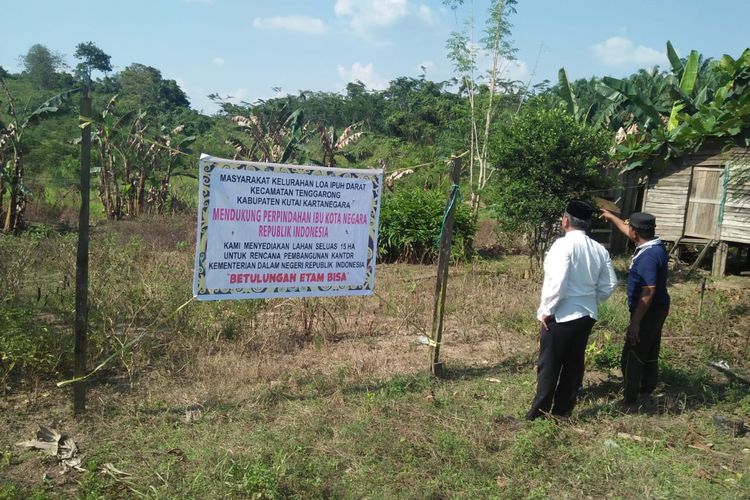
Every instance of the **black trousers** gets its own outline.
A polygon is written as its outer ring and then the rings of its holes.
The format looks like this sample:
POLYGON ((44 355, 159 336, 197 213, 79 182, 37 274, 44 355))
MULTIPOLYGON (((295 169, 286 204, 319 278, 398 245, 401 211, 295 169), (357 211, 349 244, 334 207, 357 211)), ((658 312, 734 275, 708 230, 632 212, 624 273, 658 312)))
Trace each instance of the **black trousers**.
POLYGON ((585 351, 589 335, 596 320, 588 316, 571 321, 560 323, 551 320, 548 324, 549 330, 540 329, 540 349, 537 367, 537 392, 526 418, 532 420, 551 411, 552 415, 566 417, 570 415, 575 405, 578 386, 583 377, 585 351))
POLYGON ((639 340, 635 345, 631 345, 626 337, 621 359, 621 365, 624 381, 624 402, 631 404, 636 402, 639 394, 650 394, 656 389, 658 374, 658 362, 663 325, 669 313, 669 305, 652 304, 642 319, 640 325, 639 340))

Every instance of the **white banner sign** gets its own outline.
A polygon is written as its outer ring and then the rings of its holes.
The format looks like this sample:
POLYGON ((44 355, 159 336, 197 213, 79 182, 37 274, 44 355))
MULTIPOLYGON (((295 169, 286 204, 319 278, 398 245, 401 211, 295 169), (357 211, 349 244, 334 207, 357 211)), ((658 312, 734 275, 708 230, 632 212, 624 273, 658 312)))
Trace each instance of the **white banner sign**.
POLYGON ((235 161, 203 155, 200 160, 198 225, 193 293, 199 300, 350 295, 370 295, 374 290, 380 198, 383 170, 345 169, 235 161))

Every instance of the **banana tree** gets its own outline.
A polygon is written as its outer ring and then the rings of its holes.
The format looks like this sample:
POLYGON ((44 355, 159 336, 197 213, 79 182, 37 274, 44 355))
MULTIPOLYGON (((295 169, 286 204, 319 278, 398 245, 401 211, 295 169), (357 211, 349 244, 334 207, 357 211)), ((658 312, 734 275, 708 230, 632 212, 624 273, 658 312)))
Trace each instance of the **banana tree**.
MULTIPOLYGON (((3 78, 0 76, 0 83, 8 100, 8 111, 10 119, 8 125, 0 123, 0 157, 7 158, 4 168, 3 179, 0 183, 0 191, 8 190, 8 200, 4 212, 3 231, 7 233, 20 231, 28 192, 23 182, 24 168, 24 133, 31 127, 45 119, 60 112, 63 104, 80 89, 72 89, 56 95, 31 112, 24 110, 20 111, 16 108, 15 101, 3 78)), ((1 193, 0 201, 4 201, 1 193)), ((0 206, 0 212, 4 211, 0 206)))
POLYGON ((146 185, 153 177, 152 173, 159 159, 159 144, 147 135, 151 126, 147 119, 147 112, 142 111, 137 113, 131 125, 124 149, 128 153, 122 156, 127 159, 126 177, 124 182, 128 201, 129 213, 134 217, 139 217, 147 206, 146 185), (128 168, 131 164, 135 166, 138 170, 128 168))
POLYGON ((116 220, 122 219, 126 211, 123 200, 123 192, 122 181, 129 177, 127 158, 119 146, 120 143, 127 141, 127 127, 135 113, 134 111, 127 112, 120 116, 116 116, 115 112, 118 96, 116 95, 110 99, 102 112, 93 118, 94 136, 99 155, 99 195, 108 218, 116 220))
POLYGON ((290 114, 283 122, 262 115, 250 114, 246 116, 238 115, 231 118, 239 130, 246 133, 251 138, 251 145, 247 145, 239 138, 230 138, 225 142, 234 148, 234 159, 243 158, 256 161, 279 163, 287 163, 292 161, 303 162, 307 160, 307 152, 304 146, 309 140, 312 133, 308 128, 308 123, 303 120, 302 110, 298 109, 290 114))
POLYGON ((126 216, 137 218, 141 215, 149 202, 147 186, 153 187, 154 172, 160 160, 160 145, 155 137, 148 136, 152 124, 148 120, 148 112, 132 110, 114 120, 103 122, 97 138, 100 146, 102 165, 100 172, 100 196, 110 219, 120 219, 126 216))
POLYGON ((612 91, 622 97, 622 104, 629 103, 633 119, 637 121, 647 130, 660 126, 665 120, 667 108, 654 99, 663 96, 665 88, 663 81, 656 72, 652 72, 650 81, 645 85, 638 85, 632 81, 607 77, 602 77, 602 84, 606 89, 600 87, 602 92, 607 92, 607 98, 612 97, 612 91))
POLYGON ((679 114, 688 106, 694 109, 705 102, 708 88, 704 87, 693 100, 692 95, 698 78, 698 74, 700 67, 700 54, 693 49, 684 63, 679 57, 673 47, 669 40, 667 43, 667 52, 674 76, 680 82, 672 88, 676 98, 673 104, 667 126, 667 130, 671 131, 679 125, 679 114))
POLYGON ((355 143, 363 136, 363 131, 356 131, 363 124, 359 122, 346 127, 339 136, 333 126, 327 128, 322 124, 318 126, 318 131, 321 141, 323 158, 321 164, 327 167, 335 167, 337 163, 336 156, 341 155, 351 161, 352 157, 343 151, 346 147, 355 143))
POLYGON ((151 202, 157 212, 161 213, 166 206, 171 180, 174 173, 174 169, 178 162, 178 157, 182 155, 189 155, 191 152, 188 146, 197 140, 195 135, 188 136, 182 135, 185 130, 185 125, 180 125, 170 130, 163 126, 156 139, 159 152, 166 162, 166 167, 161 179, 156 180, 155 184, 159 186, 157 190, 155 187, 151 197, 151 202))
POLYGON ((561 68, 558 72, 558 81, 559 95, 562 99, 569 114, 573 116, 578 123, 585 123, 590 125, 605 126, 609 125, 618 107, 622 102, 624 98, 619 92, 609 91, 602 91, 602 83, 594 78, 590 82, 584 81, 578 85, 583 91, 588 90, 586 97, 582 99, 577 96, 574 90, 574 85, 570 83, 565 69, 561 68))
POLYGON ((660 127, 650 130, 638 141, 632 141, 619 145, 615 157, 623 162, 625 171, 643 166, 658 168, 675 158, 699 149, 707 139, 723 145, 739 145, 750 148, 750 49, 746 49, 737 60, 725 54, 720 61, 708 65, 710 74, 705 78, 714 82, 718 87, 714 92, 708 85, 696 93, 693 69, 699 57, 691 55, 684 66, 679 80, 684 86, 673 86, 679 97, 672 108, 669 120, 665 120, 660 127), (689 96, 686 91, 692 91, 695 97, 689 96))
MULTIPOLYGON (((8 154, 6 154, 11 152, 5 150, 9 142, 9 134, 5 133, 6 129, 6 125, 0 120, 0 220, 4 220, 4 203, 3 203, 6 186, 10 184, 12 167, 12 162, 8 160, 8 154)), ((0 105, 2 105, 2 101, 0 101, 0 105)))

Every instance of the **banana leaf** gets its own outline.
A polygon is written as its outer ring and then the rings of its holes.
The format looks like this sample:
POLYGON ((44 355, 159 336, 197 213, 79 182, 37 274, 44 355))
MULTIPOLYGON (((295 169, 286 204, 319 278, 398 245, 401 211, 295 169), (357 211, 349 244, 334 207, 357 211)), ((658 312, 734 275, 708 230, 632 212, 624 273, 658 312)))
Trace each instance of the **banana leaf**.
POLYGON ((54 114, 59 111, 59 107, 75 94, 81 91, 77 88, 76 88, 61 93, 53 97, 44 103, 27 117, 21 128, 23 129, 47 116, 54 114))
POLYGON ((561 68, 558 73, 558 78, 563 100, 566 102, 568 112, 577 118, 578 116, 578 107, 575 96, 570 85, 565 69, 561 68))
POLYGON ((699 61, 700 57, 699 53, 693 49, 688 57, 684 70, 680 79, 680 88, 689 96, 692 92, 696 82, 700 65, 699 61))
POLYGON ((671 65, 674 74, 681 78, 684 68, 682 61, 677 54, 673 46, 670 41, 667 41, 667 55, 671 65))
POLYGON ((621 94, 629 100, 649 118, 657 123, 661 121, 661 115, 654 105, 647 96, 643 95, 637 87, 628 81, 617 79, 610 77, 603 77, 602 83, 621 94))

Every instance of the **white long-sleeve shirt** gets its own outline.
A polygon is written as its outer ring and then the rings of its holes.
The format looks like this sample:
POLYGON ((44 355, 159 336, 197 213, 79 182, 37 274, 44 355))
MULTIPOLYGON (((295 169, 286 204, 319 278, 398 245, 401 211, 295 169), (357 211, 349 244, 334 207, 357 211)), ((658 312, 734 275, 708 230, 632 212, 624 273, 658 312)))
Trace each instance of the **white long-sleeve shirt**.
POLYGON ((596 320, 598 316, 598 305, 606 300, 613 292, 617 284, 617 278, 608 252, 602 245, 588 237, 583 230, 571 230, 553 244, 544 260, 544 279, 541 300, 536 316, 540 321, 545 316, 554 315, 556 321, 560 323, 574 320, 582 317, 589 316, 596 320))

